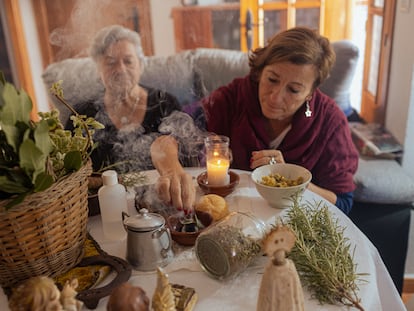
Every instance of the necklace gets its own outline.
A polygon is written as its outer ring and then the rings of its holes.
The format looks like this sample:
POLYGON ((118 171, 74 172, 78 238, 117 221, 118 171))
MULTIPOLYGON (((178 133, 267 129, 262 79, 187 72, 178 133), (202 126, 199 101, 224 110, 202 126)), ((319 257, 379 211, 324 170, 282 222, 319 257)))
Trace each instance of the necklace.
POLYGON ((137 97, 136 98, 134 104, 133 104, 131 109, 125 117, 125 115, 121 116, 120 121, 122 126, 128 125, 130 122, 132 118, 133 118, 137 108, 138 108, 140 101, 141 100, 139 96, 137 97))

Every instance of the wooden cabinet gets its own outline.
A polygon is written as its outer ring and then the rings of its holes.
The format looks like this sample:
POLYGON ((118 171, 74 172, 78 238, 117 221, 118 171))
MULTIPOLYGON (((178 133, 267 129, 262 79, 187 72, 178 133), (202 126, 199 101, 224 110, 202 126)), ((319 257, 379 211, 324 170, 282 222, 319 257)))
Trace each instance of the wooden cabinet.
POLYGON ((212 48, 218 48, 240 50, 240 26, 239 22, 240 18, 239 8, 239 4, 224 4, 216 6, 199 6, 177 7, 172 9, 172 15, 174 26, 175 41, 176 51, 179 52, 183 50, 201 47, 212 48))
POLYGON ((134 0, 104 1, 98 0, 88 1, 66 0, 32 0, 33 8, 38 28, 38 32, 42 55, 43 65, 44 67, 53 62, 72 57, 79 57, 87 55, 90 43, 96 32, 103 27, 114 24, 119 24, 139 32, 141 37, 144 53, 147 55, 153 55, 152 30, 150 15, 150 11, 149 0, 134 0))

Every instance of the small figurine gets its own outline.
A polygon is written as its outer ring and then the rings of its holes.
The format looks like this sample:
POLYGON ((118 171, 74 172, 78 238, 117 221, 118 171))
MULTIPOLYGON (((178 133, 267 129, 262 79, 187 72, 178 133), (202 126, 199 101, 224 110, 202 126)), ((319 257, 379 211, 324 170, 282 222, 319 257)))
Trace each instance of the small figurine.
POLYGON ((194 288, 193 288, 178 284, 173 284, 169 283, 168 275, 160 268, 158 266, 157 271, 157 285, 153 297, 152 301, 152 305, 153 311, 193 311, 198 299, 198 296, 194 288))
POLYGON ((74 279, 70 281, 69 280, 67 281, 66 282, 61 292, 60 300, 62 307, 64 311, 80 311, 83 305, 83 303, 75 298, 77 294, 76 288, 78 287, 78 279, 74 279))
POLYGON ((169 283, 168 276, 164 273, 162 269, 158 267, 157 270, 157 284, 153 296, 152 301, 152 305, 153 311, 176 311, 175 301, 175 297, 172 288, 171 284, 169 283))
POLYGON ((12 294, 9 301, 9 307, 11 311, 18 311, 22 310, 33 311, 61 311, 63 310, 59 300, 60 298, 60 292, 52 279, 45 276, 37 276, 29 279, 17 287, 12 294))
POLYGON ((150 301, 145 292, 142 288, 137 286, 133 286, 129 283, 125 282, 113 290, 109 298, 107 306, 107 311, 149 311, 150 301))
POLYGON ((299 277, 293 261, 287 258, 286 255, 292 248, 295 242, 295 236, 293 232, 289 227, 282 225, 277 225, 265 238, 263 244, 264 251, 270 259, 265 268, 259 292, 257 306, 257 311, 278 311, 282 310, 297 311, 304 311, 304 303, 303 292, 299 277))

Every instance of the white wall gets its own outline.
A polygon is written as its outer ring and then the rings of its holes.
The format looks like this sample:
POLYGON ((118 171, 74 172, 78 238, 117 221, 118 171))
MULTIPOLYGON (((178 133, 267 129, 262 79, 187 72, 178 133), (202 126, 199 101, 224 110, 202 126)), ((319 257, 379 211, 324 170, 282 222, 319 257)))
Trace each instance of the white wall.
MULTIPOLYGON (((414 178, 414 44, 412 32, 414 28, 414 3, 412 3, 408 12, 402 11, 400 6, 403 1, 398 0, 394 32, 394 39, 392 53, 390 80, 390 85, 388 97, 386 117, 386 127, 396 136, 399 141, 403 143, 405 148, 402 165, 406 172, 414 178)), ((412 219, 411 223, 408 252, 405 269, 407 276, 413 277, 414 273, 414 220, 412 219)))
MULTIPOLYGON (((407 117, 407 121, 405 141, 404 147, 405 147, 403 163, 402 164, 405 170, 414 178, 414 65, 411 66, 412 70, 410 88, 411 86, 410 96, 408 101, 409 105, 407 117)), ((414 266, 414 261, 413 264, 414 266)))
POLYGON ((31 72, 32 74, 37 106, 39 111, 48 111, 49 109, 47 90, 46 89, 41 78, 41 74, 43 71, 43 67, 37 31, 36 32, 37 27, 35 21, 32 6, 32 1, 23 0, 19 0, 19 5, 21 10, 23 25, 29 60, 31 72))
POLYGON ((150 0, 151 10, 151 15, 153 36, 154 50, 154 55, 164 56, 174 54, 175 52, 174 34, 173 21, 171 15, 171 8, 175 6, 181 6, 180 0, 150 0))
POLYGON ((414 99, 410 100, 410 96, 414 96, 413 80, 414 48, 414 44, 412 31, 414 28, 414 3, 412 3, 408 12, 401 10, 401 6, 402 0, 397 1, 397 9, 395 22, 390 77, 390 83, 387 106, 386 119, 385 125, 405 147, 405 151, 403 161, 403 166, 414 178, 414 138, 413 134, 414 110, 414 99))

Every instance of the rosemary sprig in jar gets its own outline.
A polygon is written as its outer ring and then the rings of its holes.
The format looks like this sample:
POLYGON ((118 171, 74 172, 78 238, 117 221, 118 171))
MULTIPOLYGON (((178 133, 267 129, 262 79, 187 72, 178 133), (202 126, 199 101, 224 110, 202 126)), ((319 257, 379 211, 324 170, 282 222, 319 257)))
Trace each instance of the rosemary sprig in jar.
POLYGON ((299 195, 292 199, 293 201, 292 207, 287 212, 287 223, 295 233, 296 237, 295 245, 289 256, 294 262, 298 271, 303 284, 321 304, 327 303, 332 304, 340 303, 347 306, 351 306, 362 311, 364 309, 358 296, 358 282, 362 282, 361 275, 356 273, 356 266, 353 261, 354 252, 355 248, 351 249, 351 245, 348 238, 344 236, 344 228, 339 225, 337 220, 333 218, 328 209, 327 205, 320 202, 308 203, 301 203, 299 195))

